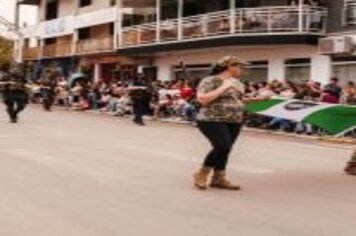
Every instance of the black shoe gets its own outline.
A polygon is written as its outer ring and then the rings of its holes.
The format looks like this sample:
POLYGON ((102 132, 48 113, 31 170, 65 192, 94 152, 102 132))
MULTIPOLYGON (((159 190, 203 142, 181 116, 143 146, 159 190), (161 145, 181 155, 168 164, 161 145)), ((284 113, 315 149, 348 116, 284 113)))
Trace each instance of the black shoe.
POLYGON ((136 125, 141 126, 145 126, 145 123, 141 121, 134 121, 136 120, 133 121, 136 125))

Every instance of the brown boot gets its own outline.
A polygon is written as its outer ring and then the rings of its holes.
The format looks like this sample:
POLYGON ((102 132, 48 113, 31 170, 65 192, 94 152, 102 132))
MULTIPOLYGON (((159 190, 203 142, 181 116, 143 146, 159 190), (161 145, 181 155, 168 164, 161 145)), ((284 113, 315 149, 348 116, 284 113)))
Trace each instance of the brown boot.
POLYGON ((212 170, 212 168, 208 167, 202 167, 198 172, 194 174, 194 184, 198 189, 202 190, 206 190, 208 187, 208 178, 212 170))
POLYGON ((354 152, 353 156, 350 162, 348 162, 347 166, 345 168, 345 172, 350 175, 356 175, 356 152, 354 152))
POLYGON ((230 190, 239 190, 241 189, 239 185, 235 185, 231 183, 231 182, 226 179, 226 172, 224 171, 215 171, 214 176, 213 175, 212 181, 210 185, 211 188, 216 188, 230 190))

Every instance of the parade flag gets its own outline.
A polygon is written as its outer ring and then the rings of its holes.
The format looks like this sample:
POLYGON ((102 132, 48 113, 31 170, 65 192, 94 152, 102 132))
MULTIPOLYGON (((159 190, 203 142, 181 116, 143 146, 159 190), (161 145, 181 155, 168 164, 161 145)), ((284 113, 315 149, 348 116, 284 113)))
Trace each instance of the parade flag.
POLYGON ((246 111, 252 113, 260 114, 265 116, 281 118, 297 122, 300 122, 317 126, 325 130, 332 135, 341 135, 356 128, 356 106, 351 106, 336 104, 329 104, 298 100, 274 99, 269 99, 271 100, 251 103, 246 106, 246 111))

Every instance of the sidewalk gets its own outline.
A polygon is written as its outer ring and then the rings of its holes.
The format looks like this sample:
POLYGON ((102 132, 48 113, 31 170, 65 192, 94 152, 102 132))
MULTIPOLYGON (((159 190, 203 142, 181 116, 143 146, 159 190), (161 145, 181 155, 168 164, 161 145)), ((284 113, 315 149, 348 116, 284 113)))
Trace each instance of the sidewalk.
MULTIPOLYGON (((297 138, 307 140, 322 141, 328 143, 343 145, 355 145, 356 150, 356 139, 350 138, 337 138, 333 136, 315 136, 284 132, 282 131, 275 131, 263 129, 244 127, 244 131, 262 134, 267 134, 285 137, 297 138)), ((94 110, 80 111, 76 111, 71 109, 67 109, 62 107, 54 106, 55 110, 59 110, 63 111, 79 113, 95 115, 101 116, 105 116, 117 118, 130 119, 133 117, 128 115, 120 117, 116 117, 111 114, 94 110)), ((144 119, 146 121, 166 123, 181 125, 187 125, 196 126, 190 122, 182 120, 178 117, 168 118, 162 118, 155 121, 150 117, 145 116, 144 119)), ((31 104, 37 107, 38 104, 31 104)))

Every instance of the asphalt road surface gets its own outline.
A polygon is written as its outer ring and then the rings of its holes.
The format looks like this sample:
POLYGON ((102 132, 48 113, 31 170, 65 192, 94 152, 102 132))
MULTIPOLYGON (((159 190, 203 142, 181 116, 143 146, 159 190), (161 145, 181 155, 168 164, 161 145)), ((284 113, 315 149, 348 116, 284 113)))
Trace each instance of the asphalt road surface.
POLYGON ((136 127, 127 119, 122 119, 62 111, 47 113, 31 106, 22 116, 19 124, 9 124, 4 113, 0 113, 0 236, 208 236, 212 235, 231 236, 356 236, 356 179, 342 173, 342 169, 351 155, 352 146, 344 147, 315 141, 244 132, 233 152, 229 170, 230 178, 242 184, 243 192, 228 192, 221 190, 198 191, 192 187, 192 174, 199 166, 210 146, 195 128, 180 125, 151 123, 146 127, 136 127))

